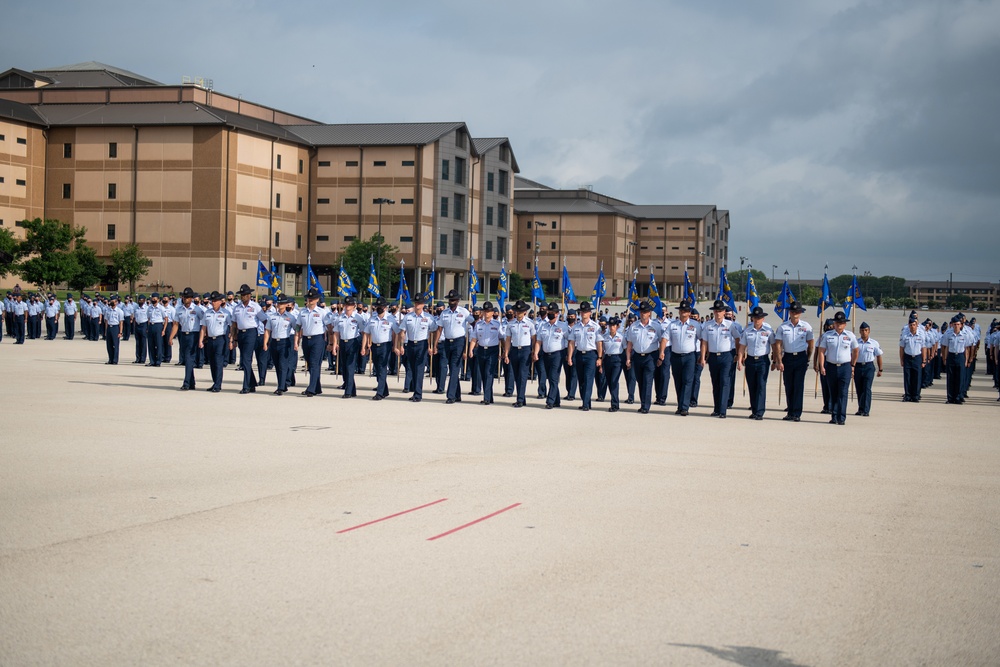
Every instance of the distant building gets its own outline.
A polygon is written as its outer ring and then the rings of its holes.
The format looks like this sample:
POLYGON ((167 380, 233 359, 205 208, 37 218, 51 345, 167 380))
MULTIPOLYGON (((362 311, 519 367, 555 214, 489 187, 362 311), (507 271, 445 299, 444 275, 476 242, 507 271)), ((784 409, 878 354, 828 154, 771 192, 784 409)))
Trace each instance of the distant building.
POLYGON ((920 304, 931 302, 944 306, 950 296, 959 294, 968 296, 972 303, 986 303, 988 310, 997 310, 1000 305, 1000 299, 997 294, 1000 290, 1000 284, 985 282, 922 281, 906 281, 910 296, 920 304))

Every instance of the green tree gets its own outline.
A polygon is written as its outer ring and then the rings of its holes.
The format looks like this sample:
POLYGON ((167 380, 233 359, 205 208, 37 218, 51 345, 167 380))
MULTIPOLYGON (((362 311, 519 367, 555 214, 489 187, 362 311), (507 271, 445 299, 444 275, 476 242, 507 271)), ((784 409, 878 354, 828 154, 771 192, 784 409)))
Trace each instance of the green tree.
POLYGON ((127 282, 129 286, 129 292, 134 294, 136 282, 147 275, 153 262, 142 251, 136 244, 130 243, 123 247, 112 250, 110 254, 111 264, 111 272, 119 283, 127 282))
POLYGON ((971 299, 968 295, 962 294, 952 294, 947 298, 946 305, 950 308, 963 309, 968 308, 971 304, 971 299))
POLYGON ((738 302, 744 300, 745 294, 747 275, 749 272, 753 277, 755 286, 759 296, 763 291, 776 292, 780 290, 781 284, 774 286, 769 278, 762 271, 749 269, 745 270, 734 271, 728 274, 729 283, 738 302))
POLYGON ((19 250, 20 242, 10 230, 5 228, 0 230, 0 278, 6 278, 15 268, 15 263, 19 254, 19 250))
POLYGON ((76 258, 72 251, 75 241, 84 239, 86 229, 82 227, 74 228, 69 224, 57 220, 37 218, 21 222, 26 234, 19 247, 19 254, 22 258, 17 267, 17 271, 27 281, 51 290, 55 285, 68 282, 77 271, 76 258))
POLYGON ((508 274, 508 301, 511 303, 519 299, 524 300, 530 300, 531 291, 529 282, 523 278, 520 274, 514 272, 508 274))
POLYGON ((904 297, 898 300, 901 307, 905 309, 914 309, 919 306, 918 302, 914 299, 909 297, 904 297))
POLYGON ((342 255, 343 265, 348 274, 361 295, 367 295, 367 287, 369 283, 370 263, 375 261, 380 290, 384 297, 391 301, 392 295, 391 289, 393 280, 398 280, 399 268, 399 263, 397 258, 398 248, 384 242, 384 236, 381 240, 376 233, 369 240, 356 239, 349 244, 342 255), (378 264, 380 255, 381 259, 380 267, 378 264))
POLYGON ((108 273, 108 268, 98 257, 94 249, 80 239, 72 253, 75 266, 75 270, 73 274, 67 281, 68 286, 73 290, 81 292, 101 282, 108 273))

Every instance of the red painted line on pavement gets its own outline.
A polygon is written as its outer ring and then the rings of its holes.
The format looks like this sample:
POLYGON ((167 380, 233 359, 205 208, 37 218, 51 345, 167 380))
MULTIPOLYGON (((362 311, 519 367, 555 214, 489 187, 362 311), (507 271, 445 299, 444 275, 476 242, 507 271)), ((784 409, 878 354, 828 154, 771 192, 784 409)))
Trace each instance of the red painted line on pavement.
POLYGON ((416 507, 409 509, 384 517, 344 529, 336 532, 338 534, 345 533, 353 530, 374 524, 412 512, 446 501, 448 498, 444 498, 416 507))
POLYGON ((452 529, 444 533, 428 538, 428 541, 432 541, 446 536, 486 520, 519 506, 522 503, 516 503, 488 515, 452 529))

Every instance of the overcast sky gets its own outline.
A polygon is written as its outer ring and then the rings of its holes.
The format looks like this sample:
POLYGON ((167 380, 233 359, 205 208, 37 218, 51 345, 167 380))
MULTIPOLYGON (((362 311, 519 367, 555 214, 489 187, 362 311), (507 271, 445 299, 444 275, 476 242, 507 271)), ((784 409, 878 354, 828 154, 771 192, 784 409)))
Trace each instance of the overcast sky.
POLYGON ((0 65, 31 70, 92 60, 113 64, 169 84, 185 75, 212 78, 216 89, 330 123, 466 121, 475 137, 509 136, 523 176, 557 187, 593 186, 594 190, 638 204, 714 204, 731 212, 730 270, 738 269, 740 255, 770 275, 772 265, 818 278, 828 262, 831 275, 868 271, 923 279, 1000 280, 1000 0, 616 0, 511 0, 507 2, 367 0, 356 2, 287 1, 57 2, 38 0, 6 6, 0 65))

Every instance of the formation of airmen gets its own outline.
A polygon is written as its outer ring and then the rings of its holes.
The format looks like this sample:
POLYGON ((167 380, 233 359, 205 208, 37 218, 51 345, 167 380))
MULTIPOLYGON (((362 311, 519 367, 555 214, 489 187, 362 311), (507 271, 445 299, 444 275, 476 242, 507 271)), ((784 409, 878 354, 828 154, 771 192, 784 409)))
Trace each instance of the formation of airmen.
MULTIPOLYGON (((83 339, 105 341, 110 366, 118 363, 122 343, 134 338, 135 363, 155 367, 171 363, 174 339, 178 340, 178 365, 185 366, 181 391, 196 389, 195 369, 210 366, 212 383, 206 391, 221 392, 224 369, 238 361, 243 380, 240 394, 254 393, 273 369, 277 396, 297 385, 295 374, 301 354, 308 376, 302 396, 321 396, 323 366, 342 377, 343 398, 357 397, 355 376, 370 364, 377 383, 372 401, 389 396, 387 376, 403 373, 410 402, 421 402, 427 372, 447 405, 462 401, 462 381, 472 381, 471 393, 484 405, 494 404, 494 380, 504 377, 504 398, 514 398, 515 409, 527 405, 528 380, 537 379, 537 398, 550 410, 579 397, 581 411, 591 411, 594 401, 610 400, 609 412, 619 412, 622 379, 629 404, 638 402, 641 415, 666 404, 672 377, 678 416, 687 416, 698 404, 702 372, 707 366, 712 385, 711 416, 726 419, 734 401, 737 371, 743 369, 752 420, 764 419, 768 374, 779 371, 784 387, 786 421, 801 421, 807 372, 813 368, 831 424, 845 425, 851 387, 857 393, 857 416, 870 416, 873 381, 884 372, 884 350, 863 321, 857 336, 847 328, 846 314, 837 311, 818 334, 801 317, 805 307, 792 302, 787 320, 772 328, 762 307, 753 308, 744 327, 723 300, 714 301, 707 319, 683 300, 674 316, 655 317, 652 301, 640 300, 637 313, 597 314, 588 301, 563 313, 559 303, 541 304, 536 314, 524 300, 509 304, 504 313, 489 302, 470 308, 459 305, 460 295, 452 289, 431 313, 422 294, 404 307, 377 298, 370 308, 350 297, 328 306, 316 290, 306 292, 304 308, 287 294, 253 299, 254 291, 244 283, 237 292, 197 294, 189 287, 178 295, 94 296, 82 295, 79 305, 70 294, 62 304, 54 296, 9 292, 1 304, 7 334, 18 344, 40 337, 43 317, 48 341, 57 337, 61 311, 66 339, 74 339, 78 315, 83 339)), ((899 362, 904 374, 903 402, 920 402, 921 391, 946 374, 948 404, 965 403, 981 342, 986 348, 987 372, 1000 390, 1000 322, 994 320, 984 339, 979 324, 960 313, 941 326, 912 312, 899 337, 899 362)))

